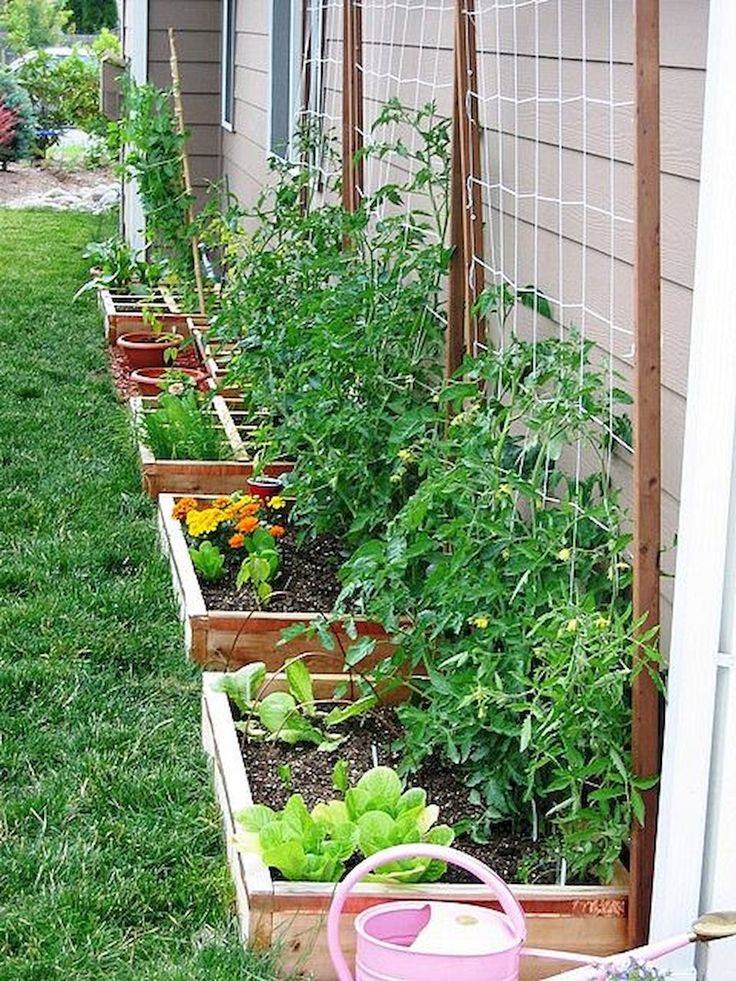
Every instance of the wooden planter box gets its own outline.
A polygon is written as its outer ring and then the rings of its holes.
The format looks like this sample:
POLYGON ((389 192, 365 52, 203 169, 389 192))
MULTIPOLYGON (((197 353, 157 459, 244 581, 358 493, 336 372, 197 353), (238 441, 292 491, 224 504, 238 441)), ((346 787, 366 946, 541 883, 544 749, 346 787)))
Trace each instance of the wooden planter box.
MULTIPOLYGON (((187 460, 159 460, 138 436, 138 446, 143 488, 146 493, 155 498, 164 493, 184 495, 205 495, 228 494, 245 489, 247 478, 253 474, 253 463, 248 457, 248 449, 234 421, 227 401, 219 395, 212 399, 212 408, 232 450, 232 459, 217 461, 187 460)), ((155 398, 136 397, 130 400, 130 408, 137 433, 143 415, 148 405, 155 402, 155 398)), ((293 463, 278 461, 263 468, 265 473, 272 476, 278 476, 293 469, 293 463)))
MULTIPOLYGON (((235 815, 254 802, 247 777, 227 696, 211 689, 217 674, 203 673, 202 734, 204 748, 212 760, 215 790, 222 815, 227 851, 227 860, 235 887, 238 921, 243 941, 256 948, 278 943, 282 954, 285 973, 292 969, 302 970, 318 981, 333 981, 334 977, 327 948, 325 925, 334 885, 328 884, 274 881, 259 856, 242 854, 234 845, 235 815)), ((604 955, 627 949, 627 889, 625 883, 612 886, 511 886, 526 912, 529 935, 528 945, 604 955)), ((478 885, 437 884, 399 887, 376 884, 359 884, 342 917, 341 934, 348 961, 354 962, 355 951, 353 925, 355 915, 367 907, 394 898, 417 900, 439 899, 488 905, 488 891, 478 885)), ((522 958, 522 981, 535 981, 563 971, 567 965, 539 959, 522 958)), ((318 680, 322 690, 336 680, 339 676, 324 676, 318 680)))
POLYGON ((151 312, 168 329, 174 329, 188 337, 191 323, 202 324, 205 318, 188 316, 180 310, 176 299, 166 287, 155 287, 146 296, 119 290, 103 288, 98 291, 99 302, 104 321, 105 339, 111 344, 115 344, 120 335, 129 332, 147 329, 145 321, 145 311, 151 312))
MULTIPOLYGON (((231 358, 233 345, 209 340, 206 328, 199 324, 192 318, 189 323, 189 329, 199 356, 208 371, 220 386, 226 376, 231 358)), ((240 394, 237 389, 231 387, 227 389, 221 388, 223 394, 236 397, 240 394)))
MULTIPOLYGON (((209 669, 235 668, 256 660, 264 661, 270 671, 278 670, 284 658, 307 652, 322 656, 309 662, 313 671, 329 671, 335 659, 316 638, 299 637, 277 648, 283 630, 295 624, 309 622, 323 616, 314 612, 283 613, 258 610, 246 611, 227 611, 207 609, 179 522, 171 516, 176 497, 171 494, 160 494, 159 499, 159 529, 163 548, 169 558, 174 586, 178 599, 185 632, 185 642, 188 653, 195 662, 209 669)), ((391 642, 380 625, 366 620, 356 620, 357 634, 375 637, 378 641, 373 654, 362 662, 367 667, 392 652, 391 642)), ((337 651, 347 649, 352 642, 342 627, 333 624, 332 631, 337 651)))

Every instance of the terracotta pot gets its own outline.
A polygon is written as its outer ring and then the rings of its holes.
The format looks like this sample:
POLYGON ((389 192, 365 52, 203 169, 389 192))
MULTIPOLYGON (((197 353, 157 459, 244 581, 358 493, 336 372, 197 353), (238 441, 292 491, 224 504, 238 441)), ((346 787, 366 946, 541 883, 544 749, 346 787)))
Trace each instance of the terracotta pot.
MULTIPOLYGON (((172 369, 168 367, 147 367, 137 369, 131 373, 131 380, 137 384, 140 394, 144 396, 158 396, 162 391, 161 378, 172 369)), ((207 373, 201 370, 188 368, 174 368, 175 372, 185 374, 196 381, 198 387, 207 380, 207 373)))
POLYGON ((122 334, 118 339, 117 345, 125 354, 132 369, 147 367, 163 367, 167 365, 164 355, 167 350, 177 349, 184 339, 180 334, 173 333, 157 334, 142 331, 122 334))
POLYGON ((280 494, 284 488, 283 480, 277 477, 261 475, 257 477, 248 478, 247 483, 248 490, 250 494, 266 499, 280 494))

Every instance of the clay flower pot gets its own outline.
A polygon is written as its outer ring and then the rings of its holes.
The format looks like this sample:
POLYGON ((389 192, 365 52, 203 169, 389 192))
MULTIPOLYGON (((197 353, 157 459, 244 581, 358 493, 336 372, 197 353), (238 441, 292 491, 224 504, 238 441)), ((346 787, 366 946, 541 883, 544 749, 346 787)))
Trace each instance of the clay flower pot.
POLYGON ((247 483, 248 491, 252 495, 267 499, 280 494, 284 488, 283 480, 277 477, 261 475, 262 476, 248 478, 247 483))
MULTIPOLYGON (((144 396, 158 396, 165 388, 165 384, 160 381, 166 373, 173 370, 167 367, 147 367, 137 369, 131 373, 131 379, 138 387, 140 394, 144 396)), ((177 374, 184 374, 193 379, 199 388, 207 379, 207 373, 201 370, 188 368, 175 368, 177 374)))
POLYGON ((174 333, 131 332, 121 335, 116 343, 126 356, 132 369, 148 367, 164 367, 167 363, 165 356, 167 350, 178 349, 184 339, 182 335, 174 333))

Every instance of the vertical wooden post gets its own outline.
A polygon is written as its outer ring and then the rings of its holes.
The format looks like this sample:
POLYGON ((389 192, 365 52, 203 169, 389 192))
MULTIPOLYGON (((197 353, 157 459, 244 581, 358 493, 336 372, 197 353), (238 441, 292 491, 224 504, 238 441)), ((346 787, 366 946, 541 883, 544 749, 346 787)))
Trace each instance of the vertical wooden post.
POLYGON ((451 231, 454 250, 450 281, 450 295, 446 367, 457 366, 464 350, 472 352, 476 341, 484 341, 483 324, 472 314, 474 304, 484 287, 484 273, 482 265, 474 264, 474 259, 483 255, 483 206, 480 182, 480 132, 477 93, 477 50, 474 0, 456 0, 454 42, 454 80, 452 184, 452 214, 451 231), (461 287, 462 297, 456 295, 461 287))
POLYGON ((342 123, 342 198, 345 209, 352 212, 358 208, 363 184, 363 162, 356 160, 356 155, 362 144, 363 115, 362 42, 362 5, 360 0, 343 0, 343 62, 342 123))
MULTIPOLYGON (((174 28, 169 28, 168 32, 170 49, 170 65, 172 80, 175 113, 179 132, 184 138, 186 132, 181 91, 181 84, 174 28)), ((192 257, 200 314, 205 315, 206 311, 199 250, 199 243, 196 235, 192 234, 191 239, 191 245, 192 257)), ((182 162, 185 190, 191 201, 192 193, 192 186, 188 155, 184 142, 182 148, 182 162)), ((191 202, 188 209, 188 219, 191 226, 194 219, 194 209, 191 202)))
MULTIPOLYGON (((634 54, 636 123, 635 156, 635 254, 634 277, 635 340, 636 351, 634 393, 634 577, 633 602, 635 619, 646 617, 642 631, 659 624, 661 475, 661 445, 660 338, 661 325, 660 264, 659 0, 633 0, 635 49, 634 54)), ((635 823, 631 838, 629 934, 632 945, 643 943, 648 933, 653 877, 657 811, 657 788, 644 793, 646 814, 644 828, 635 823)), ((659 772, 659 695, 647 671, 635 678, 632 695, 632 747, 634 772, 638 777, 650 778, 659 772)))

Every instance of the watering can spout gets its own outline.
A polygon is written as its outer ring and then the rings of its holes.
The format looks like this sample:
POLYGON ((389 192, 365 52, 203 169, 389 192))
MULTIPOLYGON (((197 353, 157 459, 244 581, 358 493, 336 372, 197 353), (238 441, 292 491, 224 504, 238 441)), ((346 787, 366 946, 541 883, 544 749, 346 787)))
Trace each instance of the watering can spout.
POLYGON ((724 939, 736 936, 736 911, 721 911, 703 914, 693 925, 692 930, 695 937, 698 941, 706 942, 714 940, 724 939))

